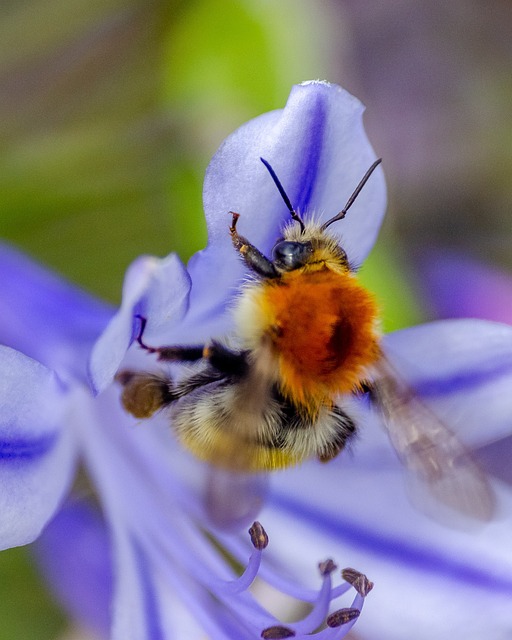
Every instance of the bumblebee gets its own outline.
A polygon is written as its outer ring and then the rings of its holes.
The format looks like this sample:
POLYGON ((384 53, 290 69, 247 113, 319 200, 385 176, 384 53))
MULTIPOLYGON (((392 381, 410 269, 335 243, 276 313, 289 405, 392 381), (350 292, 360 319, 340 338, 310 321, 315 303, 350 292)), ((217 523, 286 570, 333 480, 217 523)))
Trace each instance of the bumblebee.
POLYGON ((303 220, 295 210, 271 165, 262 159, 292 217, 273 247, 271 260, 237 232, 239 213, 231 212, 232 222, 229 228, 233 246, 253 276, 241 288, 234 309, 237 333, 228 341, 213 340, 206 345, 150 347, 143 340, 145 321, 142 317, 138 344, 161 361, 193 364, 191 369, 178 381, 163 373, 123 371, 116 377, 123 387, 122 402, 126 410, 138 418, 148 418, 160 409, 169 408, 173 428, 179 441, 198 458, 228 471, 245 472, 271 471, 295 465, 313 457, 325 462, 335 458, 356 434, 356 422, 342 406, 344 396, 367 393, 387 425, 391 440, 405 466, 431 485, 445 502, 456 500, 455 494, 468 493, 472 506, 461 510, 476 511, 478 517, 487 517, 489 494, 486 482, 457 439, 428 411, 400 379, 382 353, 378 305, 373 295, 358 282, 355 270, 329 227, 343 218, 381 160, 374 161, 342 210, 322 225, 313 218, 303 220))

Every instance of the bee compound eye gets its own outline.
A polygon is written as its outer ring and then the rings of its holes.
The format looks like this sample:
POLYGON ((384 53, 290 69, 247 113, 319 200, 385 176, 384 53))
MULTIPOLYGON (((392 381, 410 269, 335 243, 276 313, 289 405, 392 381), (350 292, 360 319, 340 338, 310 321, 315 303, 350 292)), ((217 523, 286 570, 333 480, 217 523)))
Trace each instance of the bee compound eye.
POLYGON ((281 241, 275 245, 272 252, 272 256, 275 264, 280 267, 289 270, 302 266, 306 262, 311 250, 309 243, 305 243, 290 241, 281 241))

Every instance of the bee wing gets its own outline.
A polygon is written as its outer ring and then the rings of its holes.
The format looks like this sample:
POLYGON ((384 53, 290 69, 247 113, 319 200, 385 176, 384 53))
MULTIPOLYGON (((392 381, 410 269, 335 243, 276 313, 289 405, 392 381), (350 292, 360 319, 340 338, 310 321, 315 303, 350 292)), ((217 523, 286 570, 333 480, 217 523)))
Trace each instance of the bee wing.
POLYGON ((205 480, 206 484, 204 496, 204 504, 207 515, 212 525, 224 531, 237 530, 253 523, 263 506, 268 489, 268 474, 247 473, 227 470, 214 466, 208 466, 205 480))
POLYGON ((372 391, 372 403, 378 408, 392 444, 405 468, 409 473, 410 487, 414 501, 419 503, 421 509, 437 519, 452 520, 454 511, 470 518, 483 521, 490 520, 494 511, 494 495, 486 476, 476 463, 464 445, 421 399, 400 377, 386 358, 382 358, 377 366, 372 391), (441 505, 448 507, 448 511, 442 509, 441 505))

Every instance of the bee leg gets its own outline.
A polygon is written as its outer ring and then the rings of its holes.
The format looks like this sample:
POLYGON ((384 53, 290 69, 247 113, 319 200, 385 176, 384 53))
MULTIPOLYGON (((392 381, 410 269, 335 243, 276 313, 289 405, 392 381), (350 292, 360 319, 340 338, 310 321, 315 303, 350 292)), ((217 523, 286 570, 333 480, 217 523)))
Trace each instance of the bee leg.
POLYGON ((177 397, 173 391, 171 379, 163 374, 157 374, 142 372, 136 372, 128 370, 123 370, 118 373, 115 378, 123 387, 121 401, 126 411, 127 411, 135 417, 141 419, 150 417, 157 411, 173 402, 177 397))
POLYGON ((338 456, 338 455, 346 446, 350 438, 355 434, 356 426, 352 419, 340 408, 335 405, 332 409, 332 414, 336 420, 336 433, 332 440, 325 445, 318 456, 319 462, 328 462, 338 456))
POLYGON ((204 345, 190 346, 174 346, 152 347, 148 345, 142 340, 147 321, 144 317, 139 315, 140 327, 138 335, 136 339, 140 347, 147 351, 148 353, 157 355, 158 360, 165 361, 188 362, 193 362, 203 358, 204 345))
POLYGON ((248 370, 248 351, 234 351, 213 340, 210 345, 204 346, 203 355, 214 369, 224 374, 237 377, 242 377, 248 370))
POLYGON ((163 361, 186 362, 194 362, 202 359, 206 359, 214 369, 222 373, 237 376, 241 376, 246 372, 248 365, 246 351, 234 351, 223 345, 218 342, 214 341, 207 345, 181 346, 180 345, 157 347, 151 347, 145 344, 142 339, 143 334, 146 324, 146 319, 139 315, 141 324, 137 341, 142 348, 152 354, 157 354, 158 360, 163 361))
POLYGON ((270 279, 280 276, 273 263, 246 239, 237 233, 236 226, 240 214, 233 212, 229 212, 233 215, 232 224, 229 229, 233 245, 242 257, 249 268, 261 277, 270 279))
POLYGON ((181 346, 178 345, 174 346, 165 346, 157 348, 151 348, 149 353, 156 353, 159 361, 178 362, 194 362, 200 360, 205 357, 204 354, 205 347, 201 345, 193 346, 181 346))

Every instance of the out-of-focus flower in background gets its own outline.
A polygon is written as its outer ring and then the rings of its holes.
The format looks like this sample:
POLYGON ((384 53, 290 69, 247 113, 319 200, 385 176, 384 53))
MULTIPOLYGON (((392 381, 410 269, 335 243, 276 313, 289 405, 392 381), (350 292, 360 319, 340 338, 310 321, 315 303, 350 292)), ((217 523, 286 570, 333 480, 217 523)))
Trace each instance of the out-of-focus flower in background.
POLYGON ((427 309, 433 317, 444 318, 479 318, 512 324, 512 276, 499 268, 484 264, 459 253, 433 250, 424 254, 418 266, 418 286, 421 288, 427 309))
MULTIPOLYGON (((441 318, 455 318, 468 317, 485 319, 512 325, 512 276, 499 268, 482 263, 460 253, 441 251, 437 250, 425 253, 417 266, 417 282, 425 301, 425 307, 432 317, 441 318)), ((477 449, 477 458, 488 472, 504 481, 508 486, 512 485, 512 438, 506 438, 477 449)))

